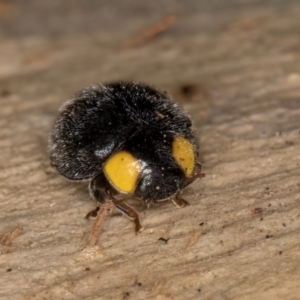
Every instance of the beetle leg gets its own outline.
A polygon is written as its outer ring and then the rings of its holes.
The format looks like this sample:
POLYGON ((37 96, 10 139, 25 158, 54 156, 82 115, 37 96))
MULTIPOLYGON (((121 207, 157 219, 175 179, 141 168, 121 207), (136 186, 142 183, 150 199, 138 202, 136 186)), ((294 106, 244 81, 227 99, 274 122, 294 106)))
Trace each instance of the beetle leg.
POLYGON ((91 196, 98 202, 98 206, 93 210, 89 212, 86 216, 86 219, 93 218, 97 218, 101 205, 105 203, 107 198, 106 192, 104 189, 107 183, 105 178, 103 174, 101 173, 92 179, 92 180, 89 185, 89 191, 91 196))
POLYGON ((87 219, 92 218, 96 218, 98 215, 100 209, 100 205, 99 204, 96 208, 96 209, 93 210, 88 213, 85 218, 87 219))
POLYGON ((182 208, 188 205, 190 205, 187 201, 181 198, 179 198, 176 194, 176 196, 172 198, 172 202, 179 208, 182 208))
POLYGON ((196 180, 196 179, 205 177, 205 173, 201 173, 202 166, 201 165, 198 161, 196 164, 196 166, 195 170, 192 176, 188 178, 186 178, 183 184, 183 185, 182 189, 183 188, 189 185, 196 180))
POLYGON ((99 202, 99 206, 100 205, 105 203, 105 193, 101 190, 105 185, 104 179, 102 174, 93 178, 89 185, 89 190, 91 195, 95 200, 99 202))
POLYGON ((90 195, 98 202, 98 206, 93 210, 88 213, 85 218, 87 219, 92 218, 96 218, 98 215, 100 208, 101 204, 104 204, 105 202, 105 198, 104 193, 100 190, 98 186, 99 182, 97 181, 99 181, 98 177, 96 177, 90 182, 89 187, 90 195))
POLYGON ((133 220, 135 224, 135 229, 136 233, 142 232, 143 228, 140 222, 138 213, 131 207, 123 202, 122 200, 116 200, 118 201, 114 201, 115 206, 121 211, 125 214, 131 219, 133 219, 133 220))
POLYGON ((106 192, 109 197, 113 202, 116 207, 117 208, 135 222, 135 229, 136 233, 142 232, 143 228, 140 222, 139 215, 133 208, 125 203, 123 202, 125 201, 124 199, 118 200, 117 199, 113 197, 111 189, 107 188, 106 191, 106 192))

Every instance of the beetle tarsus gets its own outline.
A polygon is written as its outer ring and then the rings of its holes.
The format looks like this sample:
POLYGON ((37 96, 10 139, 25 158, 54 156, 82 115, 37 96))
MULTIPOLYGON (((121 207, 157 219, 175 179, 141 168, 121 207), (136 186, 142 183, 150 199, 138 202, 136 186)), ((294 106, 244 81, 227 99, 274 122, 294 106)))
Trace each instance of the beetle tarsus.
POLYGON ((182 208, 186 206, 190 205, 187 201, 183 199, 178 197, 177 195, 176 197, 172 198, 172 201, 178 208, 182 208))
POLYGON ((93 218, 93 219, 97 217, 100 209, 100 206, 97 206, 96 208, 88 213, 85 218, 88 219, 93 218))

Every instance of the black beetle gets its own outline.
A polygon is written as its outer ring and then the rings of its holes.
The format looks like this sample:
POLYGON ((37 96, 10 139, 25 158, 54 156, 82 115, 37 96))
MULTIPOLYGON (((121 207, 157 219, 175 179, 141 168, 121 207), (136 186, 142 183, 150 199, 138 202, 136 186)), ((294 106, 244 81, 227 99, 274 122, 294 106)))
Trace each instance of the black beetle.
POLYGON ((142 200, 146 203, 171 200, 179 207, 183 207, 189 204, 185 200, 179 197, 179 192, 196 179, 205 176, 201 171, 201 164, 197 161, 199 153, 197 140, 192 125, 191 118, 165 93, 160 92, 146 85, 126 82, 120 82, 103 85, 99 84, 86 88, 69 100, 62 106, 49 140, 49 149, 51 162, 60 174, 71 180, 90 180, 89 186, 91 194, 101 205, 107 201, 113 201, 116 207, 135 221, 136 233, 142 230, 137 212, 125 203, 125 199, 115 199, 115 195, 120 193, 129 195, 133 198, 142 200))

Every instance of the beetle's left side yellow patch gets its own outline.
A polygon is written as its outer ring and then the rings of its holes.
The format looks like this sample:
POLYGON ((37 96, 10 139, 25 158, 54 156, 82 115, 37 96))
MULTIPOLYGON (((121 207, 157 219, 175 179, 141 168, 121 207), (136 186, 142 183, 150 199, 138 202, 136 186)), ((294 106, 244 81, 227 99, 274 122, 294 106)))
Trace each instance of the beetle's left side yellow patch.
POLYGON ((103 169, 106 176, 109 181, 116 190, 123 193, 134 193, 137 183, 138 178, 141 170, 141 166, 139 161, 131 154, 127 151, 121 150, 110 157, 106 162, 103 169))
POLYGON ((191 176, 193 172, 195 164, 195 157, 194 148, 192 144, 186 139, 180 136, 178 136, 174 138, 172 145, 172 153, 174 158, 179 165, 182 169, 187 177, 191 176))

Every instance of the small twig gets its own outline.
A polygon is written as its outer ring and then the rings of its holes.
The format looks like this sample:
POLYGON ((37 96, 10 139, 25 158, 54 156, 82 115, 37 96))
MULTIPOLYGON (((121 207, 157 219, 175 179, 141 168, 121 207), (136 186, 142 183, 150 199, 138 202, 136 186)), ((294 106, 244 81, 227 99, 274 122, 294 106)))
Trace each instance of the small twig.
POLYGON ((1 244, 5 246, 5 253, 9 252, 9 248, 11 245, 13 241, 16 237, 22 233, 23 229, 24 228, 18 227, 14 230, 14 231, 2 234, 0 234, 0 244, 1 244))
POLYGON ((91 232, 89 236, 87 246, 86 244, 85 248, 89 248, 95 246, 97 241, 102 224, 110 211, 115 206, 113 202, 108 202, 101 205, 99 210, 95 221, 91 232))
POLYGON ((166 243, 164 244, 167 244, 169 239, 171 238, 166 239, 162 237, 161 236, 158 240, 158 241, 162 241, 166 243))
POLYGON ((182 250, 184 252, 186 251, 194 245, 198 240, 202 234, 203 230, 201 229, 198 230, 197 229, 186 245, 182 250))
POLYGON ((150 25, 140 30, 123 43, 121 47, 122 51, 124 49, 135 48, 141 46, 146 43, 151 39, 170 28, 177 20, 178 19, 178 15, 174 14, 166 16, 163 19, 156 23, 150 25))

